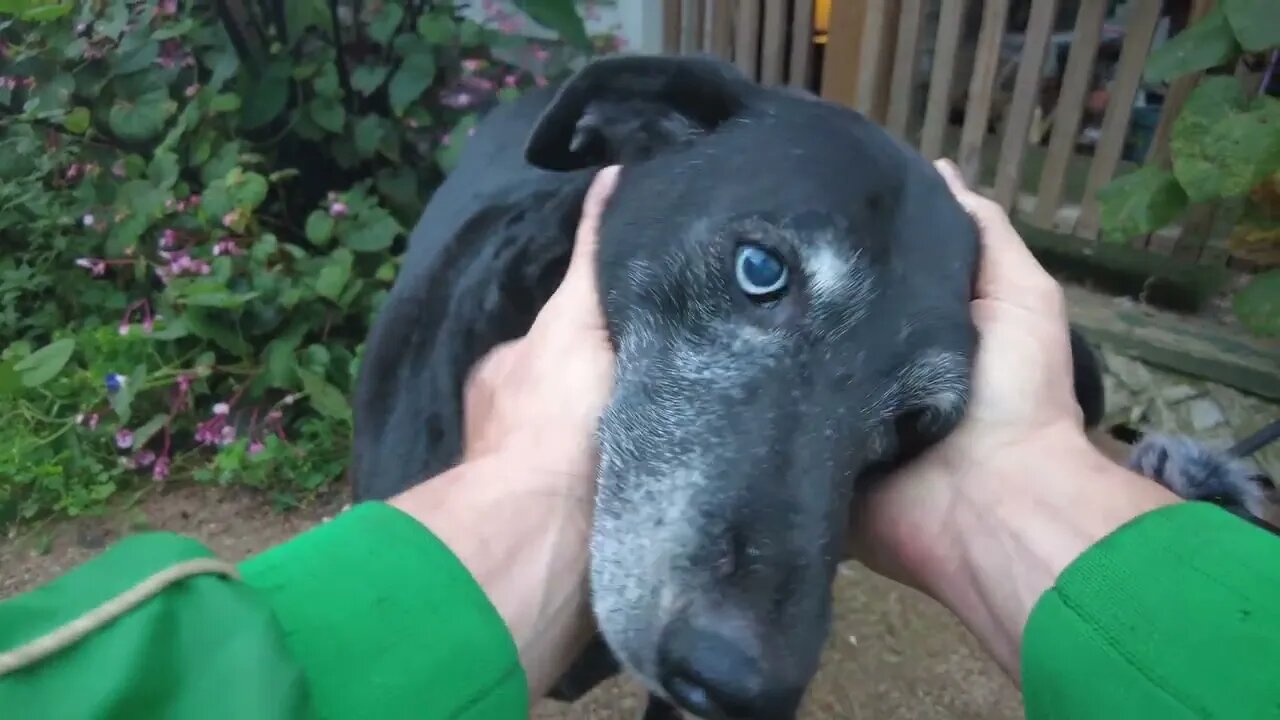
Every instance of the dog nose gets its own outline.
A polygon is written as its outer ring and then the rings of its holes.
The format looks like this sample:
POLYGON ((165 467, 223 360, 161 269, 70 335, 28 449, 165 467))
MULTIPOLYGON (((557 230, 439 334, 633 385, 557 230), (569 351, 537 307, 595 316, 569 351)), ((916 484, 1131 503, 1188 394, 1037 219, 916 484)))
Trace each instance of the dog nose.
POLYGON ((768 660, 760 656, 758 643, 736 641, 723 632, 695 627, 684 621, 676 621, 665 630, 659 650, 659 680, 672 699, 686 710, 708 720, 784 720, 794 717, 804 689, 790 685, 784 679, 771 677, 768 660))

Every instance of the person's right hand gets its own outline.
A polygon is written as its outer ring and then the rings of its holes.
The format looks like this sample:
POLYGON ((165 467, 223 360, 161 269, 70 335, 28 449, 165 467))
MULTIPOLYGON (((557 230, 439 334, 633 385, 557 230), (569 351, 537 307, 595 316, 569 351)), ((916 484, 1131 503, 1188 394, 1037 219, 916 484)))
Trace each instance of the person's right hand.
MULTIPOLYGON (((1000 493, 988 493, 986 483, 1008 476, 993 465, 1024 463, 1028 468, 1087 444, 1081 411, 1073 393, 1071 352, 1064 292, 1058 283, 1042 268, 1020 238, 1004 211, 995 203, 968 189, 955 166, 944 160, 936 165, 955 195, 980 227, 981 259, 971 311, 979 336, 969 405, 962 423, 943 441, 911 465, 887 478, 861 500, 852 524, 854 555, 879 572, 927 591, 938 565, 955 565, 955 526, 967 505, 997 502, 1000 493)), ((995 508, 968 508, 982 513, 995 508)))

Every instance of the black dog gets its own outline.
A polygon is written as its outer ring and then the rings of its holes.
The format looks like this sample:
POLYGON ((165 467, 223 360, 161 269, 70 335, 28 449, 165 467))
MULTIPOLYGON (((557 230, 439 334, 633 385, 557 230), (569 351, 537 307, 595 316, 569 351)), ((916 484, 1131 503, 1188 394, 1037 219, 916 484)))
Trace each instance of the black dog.
MULTIPOLYGON (((707 718, 791 718, 816 668, 829 625, 831 585, 846 531, 847 508, 857 489, 946 436, 965 412, 976 334, 968 311, 979 250, 977 229, 929 162, 857 113, 794 91, 760 87, 723 62, 705 57, 619 56, 594 62, 561 86, 534 91, 490 111, 413 232, 405 265, 369 338, 357 394, 353 476, 356 500, 387 498, 459 460, 463 379, 474 362, 494 345, 523 334, 564 274, 587 186, 600 166, 618 162, 624 166, 602 222, 597 272, 604 310, 618 362, 614 393, 599 430, 602 454, 591 566, 592 606, 603 634, 562 680, 552 697, 573 700, 618 671, 617 658, 658 696, 707 718)), ((1103 395, 1098 366, 1088 347, 1073 333, 1076 391, 1090 427, 1102 417, 1103 395)), ((675 713, 665 701, 654 700, 648 718, 675 713)))

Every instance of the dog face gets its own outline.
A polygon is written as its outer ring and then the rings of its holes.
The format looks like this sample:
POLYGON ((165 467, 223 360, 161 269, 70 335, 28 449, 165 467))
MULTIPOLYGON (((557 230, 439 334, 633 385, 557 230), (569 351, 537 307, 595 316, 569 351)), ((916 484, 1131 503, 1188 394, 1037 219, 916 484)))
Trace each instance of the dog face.
POLYGON ((624 167, 600 227, 599 280, 618 363, 614 394, 600 425, 601 462, 591 564, 593 606, 602 632, 616 656, 659 694, 704 717, 769 718, 792 716, 815 670, 829 627, 831 582, 843 550, 849 504, 859 486, 942 437, 964 413, 975 337, 968 311, 977 247, 976 229, 928 162, 852 111, 789 91, 756 86, 723 62, 699 57, 616 57, 594 62, 566 83, 531 135, 526 158, 546 170, 572 170, 620 162, 624 167))

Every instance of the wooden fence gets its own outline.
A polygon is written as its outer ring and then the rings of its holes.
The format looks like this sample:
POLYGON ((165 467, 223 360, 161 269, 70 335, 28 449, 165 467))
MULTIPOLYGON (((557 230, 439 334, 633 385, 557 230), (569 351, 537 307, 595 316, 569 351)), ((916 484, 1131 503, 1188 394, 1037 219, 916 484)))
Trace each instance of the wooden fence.
MULTIPOLYGON (((1185 17, 1163 17, 1163 0, 1126 0, 1122 17, 1110 17, 1117 0, 712 0, 663 0, 664 49, 669 52, 708 52, 731 60, 747 74, 765 83, 801 86, 861 111, 932 158, 954 158, 969 179, 1023 222, 1094 243, 1101 233, 1097 191, 1118 174, 1146 163, 1167 163, 1171 124, 1199 78, 1184 78, 1163 89, 1161 103, 1135 108, 1146 62, 1159 28, 1194 23, 1211 8, 1213 0, 1189 0, 1185 17), (1092 148, 1081 149, 1081 134, 1087 118, 1092 148)), ((1149 237, 1133 238, 1133 246, 1202 263, 1224 264, 1232 214, 1210 203, 1191 207, 1180 222, 1149 237)))

